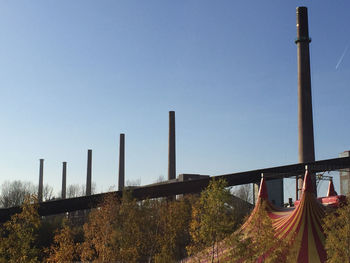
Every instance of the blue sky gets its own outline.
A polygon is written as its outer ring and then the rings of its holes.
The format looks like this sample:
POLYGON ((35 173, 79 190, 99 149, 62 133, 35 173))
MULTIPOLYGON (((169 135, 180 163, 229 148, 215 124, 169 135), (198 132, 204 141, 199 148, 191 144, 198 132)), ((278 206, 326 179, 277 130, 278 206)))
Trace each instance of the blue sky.
MULTIPOLYGON (((346 52, 338 68, 336 66, 350 41, 348 12, 350 5, 349 1, 215 1, 154 1, 90 1, 86 0, 66 1, 1 1, 0 2, 0 182, 17 179, 38 183, 39 158, 45 158, 44 182, 60 190, 62 161, 68 161, 68 184, 85 184, 87 149, 93 149, 93 178, 100 192, 117 183, 118 151, 119 133, 126 133, 126 180, 141 180, 141 184, 153 183, 160 175, 167 176, 167 150, 168 110, 176 110, 177 173, 197 173, 214 175, 294 163, 298 162, 297 133, 297 81, 295 7, 304 5, 308 7, 311 42, 311 65, 316 159, 336 158, 341 151, 349 150, 350 74, 350 53, 346 52)), ((294 195, 293 185, 286 187, 286 195, 294 195)))

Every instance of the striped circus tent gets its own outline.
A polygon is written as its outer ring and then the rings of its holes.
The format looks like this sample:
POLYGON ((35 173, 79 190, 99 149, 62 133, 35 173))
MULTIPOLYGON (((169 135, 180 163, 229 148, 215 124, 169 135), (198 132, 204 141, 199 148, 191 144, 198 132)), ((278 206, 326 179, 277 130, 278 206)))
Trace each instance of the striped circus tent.
POLYGON ((326 262, 326 252, 324 247, 325 241, 325 236, 321 225, 323 217, 325 213, 324 207, 320 201, 315 197, 314 190, 312 186, 311 177, 308 171, 306 171, 304 181, 301 198, 294 208, 279 208, 270 203, 268 199, 266 186, 264 177, 261 181, 259 193, 255 208, 246 222, 242 227, 243 232, 249 225, 253 219, 254 215, 258 213, 260 209, 266 209, 268 215, 271 219, 276 238, 283 240, 290 241, 288 250, 293 252, 295 254, 297 262, 308 263, 326 262))
MULTIPOLYGON (((286 254, 292 254, 293 258, 291 262, 308 263, 326 262, 327 257, 325 249, 325 236, 322 227, 322 219, 328 210, 332 210, 345 200, 345 196, 337 195, 334 189, 333 182, 330 180, 327 196, 320 198, 316 198, 311 180, 311 176, 306 169, 302 191, 301 198, 295 202, 295 206, 288 208, 282 208, 274 206, 268 199, 268 194, 265 179, 261 179, 259 192, 255 207, 247 220, 238 232, 243 233, 243 239, 249 235, 249 228, 253 225, 255 218, 259 218, 263 214, 271 219, 272 227, 275 233, 275 238, 282 241, 287 244, 286 254)), ((214 256, 216 262, 235 262, 230 257, 229 253, 235 250, 235 247, 225 247, 214 256)), ((204 263, 211 262, 210 258, 206 258, 198 261, 193 258, 187 258, 181 262, 199 262, 204 263)), ((264 259, 274 250, 272 248, 260 257, 256 262, 264 262, 264 259)), ((246 262, 242 259, 237 262, 246 262)))

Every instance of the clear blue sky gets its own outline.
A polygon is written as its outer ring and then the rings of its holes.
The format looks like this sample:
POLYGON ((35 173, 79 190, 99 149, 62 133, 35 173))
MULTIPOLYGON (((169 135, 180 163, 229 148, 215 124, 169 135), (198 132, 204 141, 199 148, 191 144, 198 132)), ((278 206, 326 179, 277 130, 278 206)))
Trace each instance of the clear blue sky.
MULTIPOLYGON (((205 1, 166 0, 130 1, 92 1, 86 0, 64 1, 17 1, 1 0, 0 5, 0 182, 13 179, 38 182, 39 157, 45 159, 44 181, 60 191, 62 161, 68 161, 68 184, 84 184, 86 179, 86 161, 87 149, 93 149, 93 177, 98 191, 106 190, 117 182, 119 133, 126 133, 126 180, 141 179, 141 184, 153 183, 160 175, 167 176, 167 152, 168 110, 176 110, 177 173, 197 173, 214 175, 294 163, 298 162, 297 133, 297 73, 295 36, 296 32, 296 6, 308 5, 311 42, 311 63, 316 160, 334 158, 342 151, 349 150, 350 74, 350 51, 345 53, 340 64, 335 68, 350 42, 350 1, 205 1)), ((294 185, 286 192, 294 195, 294 185)))

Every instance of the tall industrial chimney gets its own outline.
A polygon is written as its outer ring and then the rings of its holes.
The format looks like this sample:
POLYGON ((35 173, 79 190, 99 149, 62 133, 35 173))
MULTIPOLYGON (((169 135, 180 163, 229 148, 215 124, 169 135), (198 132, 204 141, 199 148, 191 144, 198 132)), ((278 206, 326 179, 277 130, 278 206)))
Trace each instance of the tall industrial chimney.
MULTIPOLYGON (((309 44, 311 41, 308 30, 308 15, 306 7, 297 7, 296 13, 297 17, 297 38, 295 42, 297 46, 298 70, 298 120, 299 138, 298 142, 299 154, 299 162, 302 163, 315 161, 314 144, 313 122, 312 103, 311 88, 310 65, 309 44)), ((298 178, 297 187, 297 197, 301 195, 301 191, 303 184, 303 177, 298 178)), ((315 174, 312 177, 313 188, 316 195, 316 185, 315 174)))
POLYGON ((92 150, 90 149, 88 150, 87 163, 87 172, 86 189, 86 196, 92 195, 91 194, 91 188, 92 172, 92 150))
POLYGON ((62 175, 62 188, 61 197, 62 199, 66 199, 66 170, 67 162, 63 162, 62 175))
POLYGON ((119 153, 119 168, 118 187, 118 191, 122 191, 124 187, 125 181, 125 134, 120 134, 120 138, 119 153))
POLYGON ((169 131, 168 160, 168 180, 176 179, 176 158, 175 139, 175 112, 173 111, 169 111, 169 131))
POLYGON ((38 194, 38 202, 42 202, 43 200, 43 175, 44 163, 44 159, 40 159, 39 175, 39 179, 38 194))

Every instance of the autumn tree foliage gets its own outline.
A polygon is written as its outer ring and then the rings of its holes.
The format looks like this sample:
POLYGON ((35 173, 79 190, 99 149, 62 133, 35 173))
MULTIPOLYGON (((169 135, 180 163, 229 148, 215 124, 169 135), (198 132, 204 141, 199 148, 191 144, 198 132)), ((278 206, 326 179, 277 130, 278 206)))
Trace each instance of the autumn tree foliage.
POLYGON ((188 253, 196 257, 202 257, 209 258, 213 262, 223 248, 223 239, 233 232, 234 221, 234 217, 230 210, 229 204, 231 197, 230 191, 227 187, 226 181, 219 179, 221 180, 212 180, 206 189, 201 193, 200 198, 193 206, 192 211, 192 219, 190 225, 191 244, 187 246, 188 253))
POLYGON ((227 246, 230 247, 230 258, 229 262, 283 262, 296 262, 296 258, 291 252, 291 248, 289 245, 293 240, 283 240, 276 237, 275 231, 272 225, 272 222, 266 210, 266 203, 262 201, 261 207, 254 215, 245 228, 237 231, 233 234, 226 241, 227 246))
POLYGON ((220 251, 225 248, 225 238, 233 232, 235 222, 234 207, 232 203, 232 197, 223 180, 213 180, 205 191, 200 195, 189 195, 176 199, 163 198, 150 200, 138 201, 133 198, 131 191, 125 191, 121 198, 112 193, 108 195, 98 207, 81 214, 88 217, 83 225, 78 221, 65 214, 40 218, 37 211, 38 205, 33 195, 24 202, 21 213, 14 215, 11 220, 0 226, 0 262, 72 262, 76 261, 87 262, 118 262, 123 263, 144 262, 165 263, 178 262, 190 255, 201 255, 213 261, 220 251))
POLYGON ((172 202, 165 201, 160 203, 159 212, 158 228, 157 234, 158 252, 155 256, 155 262, 160 263, 177 262, 186 256, 186 246, 189 245, 190 239, 189 226, 191 219, 191 202, 195 198, 188 196, 172 202))
POLYGON ((151 257, 156 250, 155 243, 149 241, 156 240, 155 231, 156 226, 153 212, 152 203, 148 201, 138 202, 133 199, 130 192, 124 192, 121 200, 112 194, 106 198, 100 207, 92 211, 89 217, 89 221, 84 226, 84 241, 82 245, 81 259, 84 261, 101 262, 108 262, 112 261, 125 262, 134 262, 147 261, 151 257))
POLYGON ((177 201, 172 202, 165 200, 153 200, 137 201, 133 199, 130 192, 124 192, 121 200, 111 194, 106 198, 98 209, 94 209, 90 214, 88 222, 84 226, 84 241, 81 245, 81 260, 92 262, 109 262, 113 261, 120 262, 175 262, 186 256, 186 252, 185 248, 189 241, 189 224, 191 216, 191 204, 187 197, 177 201))
POLYGON ((114 246, 117 252, 119 262, 147 262, 149 258, 153 256, 155 235, 153 230, 155 227, 154 221, 151 216, 152 212, 152 205, 149 201, 142 202, 138 202, 131 197, 131 193, 125 192, 121 201, 118 213, 117 223, 114 228, 113 237, 114 246))
POLYGON ((79 244, 75 243, 75 238, 74 227, 70 226, 67 220, 64 220, 63 223, 62 228, 56 230, 53 242, 51 246, 47 251, 48 257, 46 262, 71 262, 79 260, 79 244))
POLYGON ((21 208, 22 209, 21 213, 13 215, 10 220, 5 223, 1 226, 0 249, 0 262, 32 263, 39 262, 40 256, 40 250, 36 245, 40 223, 40 218, 37 211, 37 199, 33 196, 27 196, 21 208))
POLYGON ((113 195, 108 195, 105 199, 100 207, 91 211, 88 222, 84 226, 84 241, 81 246, 81 259, 84 261, 90 261, 95 262, 102 261, 116 261, 113 249, 113 243, 112 238, 114 226, 115 222, 116 224, 118 209, 118 204, 119 200, 113 195))
POLYGON ((323 223, 323 227, 326 237, 325 248, 327 252, 327 262, 331 263, 335 263, 350 262, 350 211, 349 198, 347 198, 346 202, 334 211, 330 213, 324 218, 323 223))

